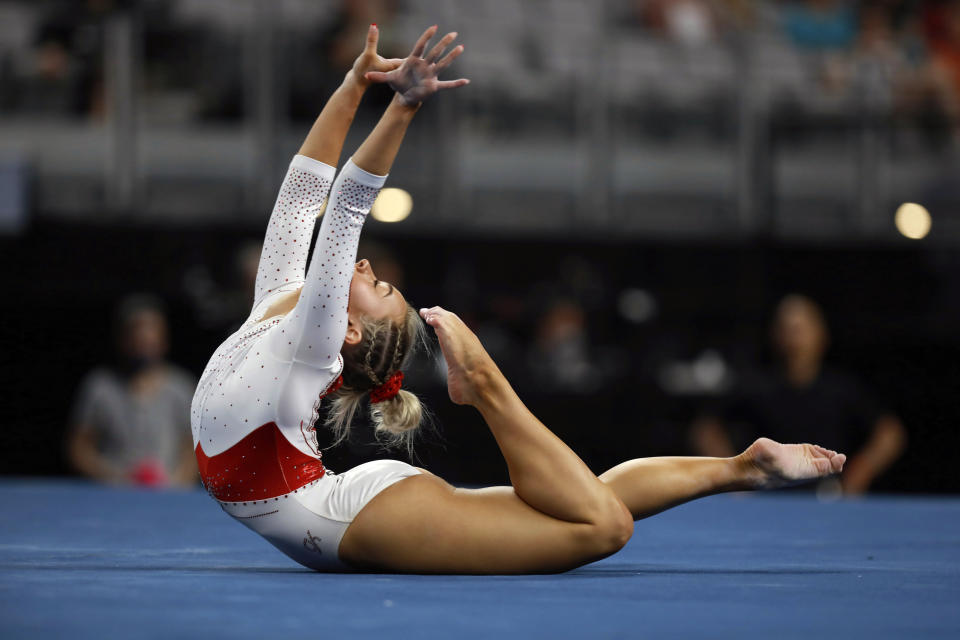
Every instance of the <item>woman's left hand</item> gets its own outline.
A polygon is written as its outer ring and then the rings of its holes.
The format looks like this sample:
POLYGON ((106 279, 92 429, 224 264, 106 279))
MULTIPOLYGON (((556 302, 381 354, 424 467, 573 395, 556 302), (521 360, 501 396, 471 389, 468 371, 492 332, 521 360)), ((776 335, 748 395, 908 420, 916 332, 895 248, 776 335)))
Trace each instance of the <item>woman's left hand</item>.
POLYGON ((368 31, 365 48, 355 61, 350 72, 357 83, 364 87, 368 86, 373 82, 380 82, 381 80, 366 77, 368 73, 384 73, 396 70, 405 60, 397 58, 386 59, 379 55, 377 51, 379 32, 377 24, 371 24, 368 31))
POLYGON ((438 29, 435 24, 424 32, 407 58, 403 59, 401 64, 389 71, 373 70, 366 72, 366 78, 373 82, 387 82, 396 92, 401 102, 407 105, 414 105, 418 104, 441 89, 456 88, 468 84, 469 80, 464 78, 450 81, 439 81, 436 76, 464 51, 464 47, 459 45, 441 58, 445 50, 457 36, 456 32, 448 33, 424 56, 427 45, 438 29))

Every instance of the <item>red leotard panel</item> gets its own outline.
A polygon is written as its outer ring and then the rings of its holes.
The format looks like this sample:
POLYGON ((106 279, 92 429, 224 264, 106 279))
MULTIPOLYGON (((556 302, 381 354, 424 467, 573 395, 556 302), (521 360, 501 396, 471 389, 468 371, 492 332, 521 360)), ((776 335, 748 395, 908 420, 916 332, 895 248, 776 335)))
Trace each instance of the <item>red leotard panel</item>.
POLYGON ((289 493, 324 476, 325 470, 321 461, 302 452, 288 441, 274 422, 260 426, 227 450, 208 458, 199 443, 195 449, 200 473, 204 486, 213 497, 225 502, 243 502, 269 499, 289 493))

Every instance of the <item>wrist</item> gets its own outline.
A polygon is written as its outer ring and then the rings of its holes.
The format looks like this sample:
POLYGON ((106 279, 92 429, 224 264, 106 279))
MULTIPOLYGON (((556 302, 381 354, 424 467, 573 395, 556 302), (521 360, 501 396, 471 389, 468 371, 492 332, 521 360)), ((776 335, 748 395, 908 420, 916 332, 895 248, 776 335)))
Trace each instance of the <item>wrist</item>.
POLYGON ((417 112, 423 104, 422 101, 414 102, 408 100, 400 92, 395 92, 391 104, 404 111, 410 112, 412 114, 417 112))
POLYGON ((346 73, 343 81, 341 87, 350 92, 355 92, 361 96, 371 84, 371 82, 360 76, 352 69, 346 73))

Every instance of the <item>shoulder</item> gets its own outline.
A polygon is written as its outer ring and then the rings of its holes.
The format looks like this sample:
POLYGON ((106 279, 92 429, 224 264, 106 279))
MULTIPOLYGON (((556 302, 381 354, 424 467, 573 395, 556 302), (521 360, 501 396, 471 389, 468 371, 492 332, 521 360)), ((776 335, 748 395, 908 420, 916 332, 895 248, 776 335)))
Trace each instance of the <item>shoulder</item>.
POLYGON ((89 395, 96 394, 108 389, 115 388, 121 384, 117 374, 111 370, 105 367, 98 367, 88 372, 82 379, 79 386, 79 393, 82 395, 89 395))
POLYGON ((81 380, 74 397, 73 414, 73 422, 78 423, 92 421, 96 412, 103 408, 116 406, 118 400, 123 394, 123 383, 115 372, 106 368, 96 368, 85 375, 81 380))

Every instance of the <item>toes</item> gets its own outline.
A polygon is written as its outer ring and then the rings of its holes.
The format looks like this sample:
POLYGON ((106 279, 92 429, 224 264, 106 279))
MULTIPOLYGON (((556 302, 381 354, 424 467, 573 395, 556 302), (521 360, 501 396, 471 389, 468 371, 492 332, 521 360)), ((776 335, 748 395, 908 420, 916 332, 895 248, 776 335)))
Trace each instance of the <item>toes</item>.
POLYGON ((450 314, 444 308, 437 306, 429 308, 422 308, 418 311, 420 315, 428 325, 436 329, 441 328, 441 322, 450 314))
POLYGON ((842 454, 836 454, 831 460, 832 466, 835 473, 841 472, 846 461, 846 455, 842 454))
POLYGON ((819 453, 828 457, 832 457, 838 455, 836 451, 825 448, 818 445, 811 445, 813 449, 819 453))
POLYGON ((826 458, 815 458, 812 462, 819 475, 824 476, 829 475, 833 473, 833 465, 831 460, 826 458))

